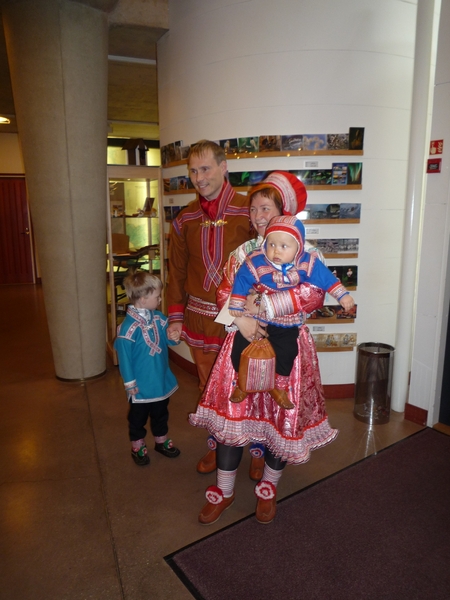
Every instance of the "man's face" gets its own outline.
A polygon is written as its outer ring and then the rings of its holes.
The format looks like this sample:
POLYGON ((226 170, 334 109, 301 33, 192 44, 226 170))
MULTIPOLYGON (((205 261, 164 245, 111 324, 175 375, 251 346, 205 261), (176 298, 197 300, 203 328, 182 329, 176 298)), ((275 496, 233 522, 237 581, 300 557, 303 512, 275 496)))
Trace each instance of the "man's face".
POLYGON ((227 167, 226 161, 223 161, 218 165, 211 150, 208 150, 201 155, 194 155, 190 157, 188 166, 189 176, 194 187, 199 194, 208 200, 213 200, 218 197, 222 188, 227 167))

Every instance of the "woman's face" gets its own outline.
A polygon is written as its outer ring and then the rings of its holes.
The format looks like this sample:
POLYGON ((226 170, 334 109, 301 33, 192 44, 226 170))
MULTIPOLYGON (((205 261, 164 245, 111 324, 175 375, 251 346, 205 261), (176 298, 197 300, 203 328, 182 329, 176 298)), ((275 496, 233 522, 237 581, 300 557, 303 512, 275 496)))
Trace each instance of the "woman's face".
POLYGON ((250 208, 250 218, 253 226, 259 235, 264 236, 268 223, 272 218, 281 214, 279 209, 273 200, 264 196, 259 191, 253 196, 250 208))

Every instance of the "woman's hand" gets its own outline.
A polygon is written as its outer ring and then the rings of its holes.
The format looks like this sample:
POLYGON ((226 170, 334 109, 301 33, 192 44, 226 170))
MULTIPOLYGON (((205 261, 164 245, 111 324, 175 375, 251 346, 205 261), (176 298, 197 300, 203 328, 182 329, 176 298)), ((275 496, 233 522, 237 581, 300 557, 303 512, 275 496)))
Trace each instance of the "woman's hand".
POLYGON ((256 320, 251 317, 242 317, 242 316, 235 319, 234 323, 238 328, 241 334, 246 340, 250 342, 256 339, 260 339, 267 336, 267 332, 256 320))

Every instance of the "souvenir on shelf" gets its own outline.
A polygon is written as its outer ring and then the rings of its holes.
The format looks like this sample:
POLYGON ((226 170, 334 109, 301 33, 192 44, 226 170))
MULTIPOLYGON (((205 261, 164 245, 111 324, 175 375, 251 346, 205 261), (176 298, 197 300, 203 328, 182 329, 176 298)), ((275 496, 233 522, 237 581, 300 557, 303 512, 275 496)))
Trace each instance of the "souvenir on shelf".
POLYGON ((330 150, 349 150, 349 133, 344 134, 327 134, 327 148, 330 150))
POLYGON ((266 152, 281 152, 281 136, 259 136, 259 152, 263 153, 266 152))
POLYGON ((332 185, 338 185, 343 186, 347 185, 348 177, 348 163, 332 163, 332 185))

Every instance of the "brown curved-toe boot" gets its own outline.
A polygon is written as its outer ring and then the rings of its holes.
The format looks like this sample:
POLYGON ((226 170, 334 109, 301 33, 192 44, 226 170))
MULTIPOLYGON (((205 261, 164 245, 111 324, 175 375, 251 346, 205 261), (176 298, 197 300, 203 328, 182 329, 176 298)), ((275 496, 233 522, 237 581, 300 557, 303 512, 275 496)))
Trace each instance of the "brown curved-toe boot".
POLYGON ((256 518, 259 523, 266 524, 272 522, 276 515, 276 498, 273 498, 269 500, 258 499, 256 510, 256 518))
POLYGON ((224 511, 230 507, 233 503, 235 498, 234 492, 231 497, 227 498, 223 497, 221 501, 217 503, 207 502, 202 509, 199 515, 198 519, 201 524, 209 525, 215 523, 220 517, 224 511))
POLYGON ((276 499, 277 491, 275 486, 270 482, 262 480, 255 486, 255 494, 258 498, 255 516, 258 522, 265 524, 272 522, 276 514, 276 499))
POLYGON ((259 481, 262 479, 265 461, 264 456, 260 457, 255 457, 251 456, 251 462, 249 472, 249 477, 254 481, 259 481))
POLYGON ((200 460, 197 464, 196 468, 198 473, 204 474, 213 473, 216 469, 216 451, 210 449, 200 460))
POLYGON ((291 403, 285 390, 279 389, 274 388, 268 392, 274 400, 281 408, 288 409, 293 409, 295 405, 291 403))
POLYGON ((236 403, 240 403, 246 398, 248 394, 242 390, 237 386, 236 386, 230 398, 230 401, 236 403))

